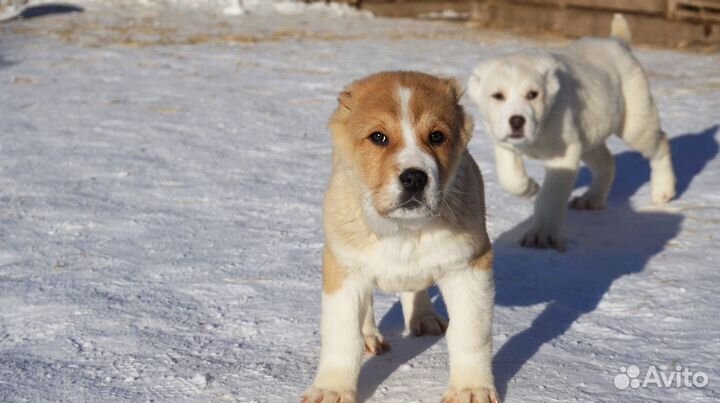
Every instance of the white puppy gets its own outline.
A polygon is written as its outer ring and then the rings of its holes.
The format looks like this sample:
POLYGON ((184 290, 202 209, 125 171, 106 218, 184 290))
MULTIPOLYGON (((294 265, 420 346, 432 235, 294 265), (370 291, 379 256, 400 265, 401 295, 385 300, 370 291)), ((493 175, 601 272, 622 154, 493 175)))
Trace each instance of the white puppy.
POLYGON ((604 207, 615 175, 614 160, 604 141, 614 133, 631 147, 650 160, 653 202, 664 203, 675 197, 675 180, 667 136, 661 131, 659 116, 650 92, 648 80, 642 67, 629 49, 630 33, 626 20, 618 13, 613 20, 611 38, 584 38, 556 51, 532 51, 513 54, 484 62, 477 66, 469 81, 469 95, 479 106, 487 130, 494 140, 498 176, 501 184, 511 194, 529 198, 539 191, 530 229, 521 241, 522 246, 545 248, 549 247, 562 248, 559 232, 566 203, 574 185, 581 160, 587 164, 593 176, 592 184, 584 194, 571 202, 571 207, 578 209, 600 209, 604 207), (542 188, 525 173, 522 156, 545 161, 546 175, 542 188))

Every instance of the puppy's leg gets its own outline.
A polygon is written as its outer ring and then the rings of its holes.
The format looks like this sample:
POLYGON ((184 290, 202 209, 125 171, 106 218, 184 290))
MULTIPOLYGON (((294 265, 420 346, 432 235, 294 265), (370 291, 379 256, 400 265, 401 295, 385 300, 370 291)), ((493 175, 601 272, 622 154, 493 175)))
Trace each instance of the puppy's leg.
POLYGON ((366 310, 362 327, 362 332, 365 344, 365 352, 371 355, 379 355, 389 351, 390 347, 381 334, 376 325, 374 314, 373 300, 372 296, 366 300, 366 310))
POLYGON ((632 148, 642 153, 643 156, 649 160, 651 169, 651 190, 653 202, 660 204, 670 201, 676 195, 676 179, 673 168, 669 143, 666 134, 660 130, 648 131, 647 130, 640 133, 627 133, 622 136, 623 140, 632 148))
POLYGON ((519 153, 496 144, 495 148, 496 168, 499 181, 502 187, 508 192, 516 196, 529 198, 535 195, 539 189, 538 184, 532 179, 527 176, 523 162, 522 157, 519 153))
POLYGON ((372 297, 372 287, 359 275, 349 274, 338 263, 330 252, 326 250, 323 265, 323 284, 321 334, 321 355, 317 374, 313 385, 304 393, 302 403, 311 403, 329 402, 338 403, 356 403, 357 382, 363 354, 364 339, 361 328, 365 313, 364 309, 368 307, 367 300, 372 297))
POLYGON ((493 275, 491 267, 480 267, 450 272, 440 279, 439 284, 448 309, 450 319, 447 334, 450 368, 450 373, 448 390, 443 396, 443 403, 489 403, 499 403, 499 398, 494 385, 494 378, 492 372, 492 316, 494 297, 493 275))
POLYGON ((588 190, 581 196, 574 198, 570 204, 572 208, 584 210, 595 210, 604 208, 615 176, 615 162, 611 153, 605 144, 601 145, 583 154, 582 159, 588 166, 592 174, 592 182, 588 190))
POLYGON ((546 169, 546 174, 543 184, 535 201, 535 207, 530 228, 520 243, 523 247, 546 248, 554 248, 562 250, 564 246, 560 238, 560 229, 565 213, 566 204, 575 182, 577 176, 580 157, 580 144, 569 145, 564 156, 545 161, 546 169))
POLYGON ((651 174, 651 189, 653 202, 661 204, 665 203, 673 199, 676 194, 676 179, 673 168, 669 142, 665 133, 661 131, 657 133, 660 137, 657 148, 654 155, 650 158, 651 174))
POLYGON ((427 290, 416 292, 404 292, 399 294, 401 300, 406 329, 406 332, 415 336, 430 335, 440 335, 444 333, 447 328, 447 322, 439 315, 434 310, 427 290))
POLYGON ((625 83, 624 88, 626 109, 624 126, 620 136, 629 146, 638 151, 646 158, 650 160, 651 172, 651 186, 652 198, 655 203, 664 203, 670 201, 676 194, 676 179, 672 165, 669 143, 666 134, 661 130, 659 114, 652 98, 647 79, 639 66, 638 73, 625 83))

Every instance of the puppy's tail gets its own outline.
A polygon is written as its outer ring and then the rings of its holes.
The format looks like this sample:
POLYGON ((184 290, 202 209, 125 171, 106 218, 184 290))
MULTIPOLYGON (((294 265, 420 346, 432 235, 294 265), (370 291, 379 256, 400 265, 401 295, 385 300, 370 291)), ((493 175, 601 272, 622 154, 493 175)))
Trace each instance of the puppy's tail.
POLYGON ((623 15, 619 13, 615 13, 612 20, 611 27, 611 32, 610 36, 618 39, 624 42, 628 45, 630 45, 632 38, 631 30, 627 21, 623 15))

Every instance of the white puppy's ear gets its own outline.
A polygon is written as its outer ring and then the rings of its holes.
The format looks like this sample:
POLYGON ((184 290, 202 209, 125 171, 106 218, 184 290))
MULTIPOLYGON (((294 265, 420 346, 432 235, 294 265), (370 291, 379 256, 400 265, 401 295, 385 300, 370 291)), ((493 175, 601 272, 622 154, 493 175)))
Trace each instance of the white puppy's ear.
POLYGON ((560 75, 563 70, 564 72, 564 66, 552 56, 546 56, 548 57, 543 57, 537 65, 544 77, 545 81, 545 91, 546 95, 545 98, 549 104, 552 102, 560 89, 560 75))
POLYGON ((480 103, 483 97, 481 93, 482 89, 483 82, 492 65, 495 65, 493 60, 483 62, 476 66, 471 75, 468 81, 468 93, 471 99, 477 103, 480 103))
POLYGON ((552 69, 547 72, 545 77, 546 83, 545 85, 546 87, 547 98, 555 98, 560 89, 560 81, 558 76, 559 70, 557 69, 552 69))

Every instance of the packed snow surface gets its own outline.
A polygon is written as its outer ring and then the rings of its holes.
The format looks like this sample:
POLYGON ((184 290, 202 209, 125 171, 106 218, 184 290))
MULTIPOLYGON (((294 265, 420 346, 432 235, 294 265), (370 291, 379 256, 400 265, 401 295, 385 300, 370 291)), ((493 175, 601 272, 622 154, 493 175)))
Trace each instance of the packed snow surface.
MULTIPOLYGON (((344 84, 383 69, 411 69, 466 78, 477 62, 512 49, 549 45, 450 24, 304 14, 292 18, 277 14, 234 16, 145 7, 84 4, 86 12, 4 23, 0 31, 0 402, 295 402, 312 380, 319 355, 321 228, 321 200, 330 169, 331 151, 326 121, 344 84)), ((485 175, 489 229, 495 246, 497 301, 494 329, 496 381, 507 402, 711 402, 720 401, 720 247, 720 162, 718 155, 720 112, 720 55, 637 49, 637 56, 646 66, 671 144, 678 178, 678 198, 662 208, 650 204, 648 163, 618 141, 610 141, 619 169, 608 208, 598 212, 568 212, 564 233, 570 240, 568 252, 528 250, 516 245, 533 207, 531 201, 510 197, 497 184, 490 141, 480 124, 469 147, 485 175), (682 367, 709 376, 705 387, 615 388, 614 379, 633 364, 644 374, 650 366, 682 367)), ((360 375, 359 396, 365 402, 437 402, 447 383, 447 347, 444 337, 404 338, 400 308, 396 296, 376 293, 376 316, 393 349, 388 354, 367 359, 360 375)), ((576 192, 588 185, 589 173, 583 170, 576 192)), ((540 180, 543 167, 530 163, 529 172, 540 180)), ((477 112, 466 97, 462 101, 477 118, 477 112)), ((440 297, 434 297, 439 310, 445 312, 440 297)))
POLYGON ((357 16, 372 17, 372 13, 365 10, 360 10, 346 3, 319 1, 308 2, 300 0, 78 0, 72 5, 52 0, 0 0, 0 21, 8 20, 16 17, 28 9, 43 7, 51 7, 60 8, 69 6, 112 7, 121 7, 125 6, 154 8, 159 10, 174 9, 189 10, 204 13, 220 13, 231 16, 253 14, 263 15, 274 14, 294 15, 307 14, 317 14, 327 16, 357 16))

